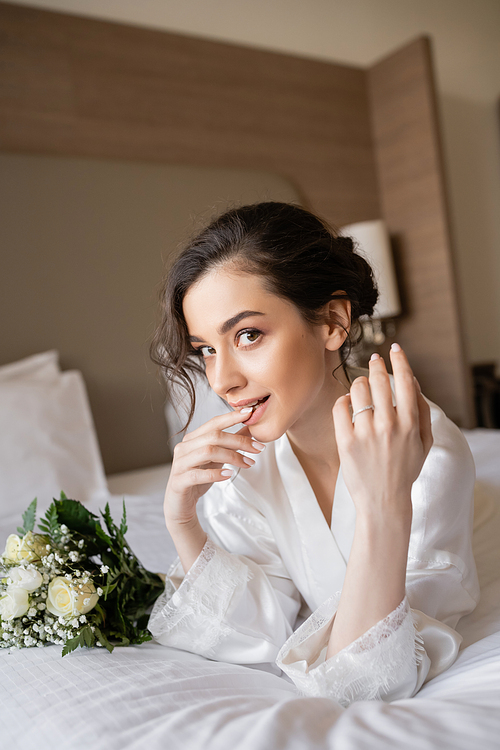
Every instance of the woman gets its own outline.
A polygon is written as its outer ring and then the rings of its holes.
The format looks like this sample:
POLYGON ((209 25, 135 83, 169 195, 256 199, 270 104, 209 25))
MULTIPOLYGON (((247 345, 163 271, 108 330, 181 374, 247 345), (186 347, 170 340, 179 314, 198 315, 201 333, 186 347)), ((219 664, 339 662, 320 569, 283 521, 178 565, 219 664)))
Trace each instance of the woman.
POLYGON ((164 503, 165 520, 179 556, 168 577, 165 593, 155 604, 149 630, 162 643, 234 663, 276 662, 304 694, 330 696, 345 706, 354 700, 379 698, 387 700, 414 695, 426 680, 445 670, 456 659, 461 639, 454 629, 460 617, 473 610, 479 595, 471 544, 473 461, 465 439, 439 408, 425 400, 399 345, 391 347, 394 395, 383 359, 373 354, 366 377, 344 366, 359 316, 371 314, 378 295, 368 263, 354 252, 352 239, 337 236, 316 216, 292 204, 263 203, 232 210, 212 223, 186 249, 173 265, 163 291, 163 318, 151 350, 169 379, 183 383, 194 399, 192 376, 202 370, 213 390, 234 409, 187 434, 176 448, 164 503), (204 495, 205 528, 197 516, 197 501, 204 495), (294 633, 298 614, 306 620, 294 633), (225 430, 241 424, 236 434, 225 430))

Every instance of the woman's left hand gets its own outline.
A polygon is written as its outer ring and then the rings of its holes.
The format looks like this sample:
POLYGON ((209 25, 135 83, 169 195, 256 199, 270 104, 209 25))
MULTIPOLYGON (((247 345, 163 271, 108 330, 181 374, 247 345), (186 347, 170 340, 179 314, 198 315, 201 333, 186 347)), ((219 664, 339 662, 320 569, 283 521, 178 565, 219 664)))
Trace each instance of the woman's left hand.
POLYGON ((411 486, 419 475, 433 441, 430 418, 430 409, 422 394, 405 355, 398 345, 393 345, 390 354, 394 376, 397 407, 393 405, 391 386, 384 361, 377 355, 369 362, 369 378, 359 377, 353 383, 349 395, 339 398, 333 409, 333 414, 336 438, 344 479, 356 507, 357 513, 369 518, 376 518, 380 521, 389 514, 411 520, 411 486), (359 412, 353 422, 349 408, 351 403, 353 415, 359 412), (358 411, 372 404, 375 408, 358 411))

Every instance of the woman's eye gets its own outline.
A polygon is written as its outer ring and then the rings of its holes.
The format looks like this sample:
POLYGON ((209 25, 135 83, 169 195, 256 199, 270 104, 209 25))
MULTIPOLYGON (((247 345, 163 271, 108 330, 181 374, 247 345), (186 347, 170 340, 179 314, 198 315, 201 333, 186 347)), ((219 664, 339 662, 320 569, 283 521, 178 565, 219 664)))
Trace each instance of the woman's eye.
POLYGON ((261 336, 261 332, 255 329, 256 330, 249 330, 241 332, 238 337, 238 341, 239 345, 243 345, 244 346, 252 344, 256 342, 261 336))
POLYGON ((214 354, 215 354, 215 350, 213 347, 207 346, 202 346, 197 349, 197 353, 202 355, 205 358, 214 354))

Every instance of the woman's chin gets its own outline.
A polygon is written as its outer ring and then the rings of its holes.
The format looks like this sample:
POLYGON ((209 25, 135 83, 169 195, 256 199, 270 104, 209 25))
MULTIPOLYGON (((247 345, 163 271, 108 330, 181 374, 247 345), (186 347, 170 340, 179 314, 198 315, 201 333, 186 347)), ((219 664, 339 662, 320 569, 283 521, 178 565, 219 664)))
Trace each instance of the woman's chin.
POLYGON ((266 444, 278 440, 287 430, 281 430, 262 424, 261 426, 259 423, 247 427, 253 439, 266 444))

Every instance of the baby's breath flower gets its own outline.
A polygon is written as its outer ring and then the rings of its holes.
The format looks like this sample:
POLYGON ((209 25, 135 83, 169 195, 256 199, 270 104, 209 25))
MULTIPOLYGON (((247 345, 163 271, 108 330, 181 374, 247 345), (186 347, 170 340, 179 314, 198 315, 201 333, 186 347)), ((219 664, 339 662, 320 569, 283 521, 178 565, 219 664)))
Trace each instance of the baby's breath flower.
POLYGON ((98 596, 102 596, 103 594, 103 590, 100 586, 99 588, 98 586, 97 591, 98 596))
POLYGON ((61 532, 64 534, 67 534, 69 530, 67 526, 64 524, 62 524, 60 528, 61 528, 61 532))
POLYGON ((78 542, 78 547, 81 549, 84 545, 84 539, 80 539, 78 542))
POLYGON ((87 620, 86 616, 83 614, 79 617, 80 623, 85 623, 87 620))
MULTIPOLYGON (((79 556, 77 552, 76 551, 72 551, 70 552, 69 553, 69 557, 72 562, 77 562, 79 558, 79 556)), ((75 572, 75 574, 80 574, 79 570, 78 572, 75 572)))
POLYGON ((105 565, 103 565, 100 567, 101 573, 105 574, 109 572, 109 566, 105 565))
POLYGON ((35 616, 37 612, 36 608, 32 607, 28 610, 28 615, 29 617, 33 617, 35 616))
POLYGON ((46 608, 46 604, 42 602, 39 602, 37 605, 37 606, 40 611, 44 611, 46 608))

